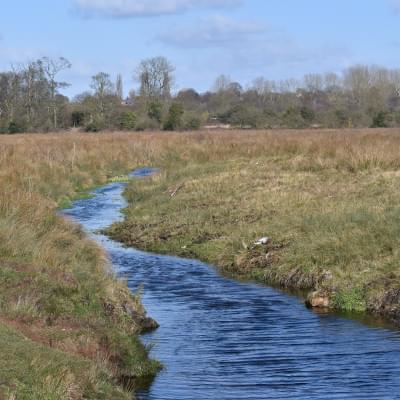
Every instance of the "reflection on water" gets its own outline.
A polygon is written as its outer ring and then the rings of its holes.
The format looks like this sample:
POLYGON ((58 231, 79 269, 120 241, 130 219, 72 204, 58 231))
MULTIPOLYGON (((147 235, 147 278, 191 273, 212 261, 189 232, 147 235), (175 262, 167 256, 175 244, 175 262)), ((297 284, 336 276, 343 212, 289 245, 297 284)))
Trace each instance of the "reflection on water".
MULTIPOLYGON (((125 184, 115 183, 96 190, 94 198, 77 201, 72 209, 64 211, 83 226, 108 252, 118 274, 126 278, 131 289, 135 290, 141 285, 145 286, 143 300, 149 314, 162 325, 157 331, 145 336, 144 341, 155 344, 152 354, 166 366, 149 389, 143 390, 137 395, 140 400, 212 400, 317 399, 400 399, 400 335, 398 331, 361 323, 356 320, 325 313, 317 314, 305 308, 299 299, 271 288, 249 283, 238 282, 222 277, 211 267, 198 261, 158 255, 125 248, 119 244, 95 232, 122 218, 119 210, 126 205, 121 195, 125 184)), ((136 178, 152 174, 151 168, 134 172, 136 178)))

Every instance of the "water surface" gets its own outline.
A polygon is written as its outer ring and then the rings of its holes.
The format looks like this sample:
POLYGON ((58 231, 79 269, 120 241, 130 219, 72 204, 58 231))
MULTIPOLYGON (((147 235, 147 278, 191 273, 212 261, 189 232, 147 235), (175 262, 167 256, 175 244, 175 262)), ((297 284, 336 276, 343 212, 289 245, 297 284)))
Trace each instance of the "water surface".
MULTIPOLYGON (((400 399, 400 333, 396 330, 364 325, 357 321, 330 314, 317 314, 305 308, 299 299, 271 288, 254 284, 237 282, 220 276, 213 267, 197 261, 148 253, 127 248, 95 232, 122 218, 119 210, 127 205, 122 196, 125 183, 113 183, 96 190, 93 198, 76 201, 72 209, 64 212, 84 227, 108 252, 117 273, 127 279, 130 288, 135 292, 142 284, 144 289, 143 302, 150 315, 162 325, 157 331, 145 336, 143 340, 155 344, 152 355, 167 367, 158 376, 151 387, 138 393, 139 400, 249 400, 284 399, 400 399)), ((141 169, 132 174, 137 179, 153 173, 152 169, 141 169)))

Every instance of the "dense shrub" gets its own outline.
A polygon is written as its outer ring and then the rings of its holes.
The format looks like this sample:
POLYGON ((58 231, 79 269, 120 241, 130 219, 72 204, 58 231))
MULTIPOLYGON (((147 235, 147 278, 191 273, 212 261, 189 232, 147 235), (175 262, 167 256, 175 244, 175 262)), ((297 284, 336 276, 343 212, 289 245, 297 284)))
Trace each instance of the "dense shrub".
POLYGON ((132 130, 136 127, 137 117, 135 113, 131 111, 125 111, 127 112, 123 112, 120 116, 119 125, 122 130, 132 130))
POLYGON ((25 131, 24 130, 23 126, 18 123, 14 121, 11 121, 8 126, 8 133, 13 134, 17 133, 21 133, 25 131))
POLYGON ((105 127, 104 121, 97 119, 98 120, 94 120, 88 123, 85 128, 86 132, 98 132, 104 129, 105 127))
POLYGON ((178 129, 182 127, 182 118, 184 114, 184 110, 183 106, 179 103, 174 103, 170 106, 167 118, 164 123, 163 128, 164 130, 171 131, 178 129))
POLYGON ((300 109, 300 113, 303 119, 306 121, 310 123, 314 121, 315 117, 315 112, 310 108, 307 107, 303 107, 300 109))
POLYGON ((161 102, 157 101, 153 101, 147 104, 147 114, 149 118, 161 123, 163 118, 163 105, 161 102))
POLYGON ((185 116, 184 121, 184 128, 190 130, 196 130, 200 129, 202 122, 200 118, 192 114, 185 116))
POLYGON ((136 124, 135 129, 135 130, 139 131, 152 130, 156 130, 160 129, 160 123, 155 120, 145 116, 140 118, 139 118, 136 124))
POLYGON ((303 128, 307 126, 307 124, 302 115, 300 110, 299 110, 295 108, 288 108, 284 113, 282 116, 282 123, 284 127, 296 129, 297 128, 303 128))
POLYGON ((371 127, 374 128, 385 128, 389 126, 388 121, 388 113, 383 111, 379 111, 373 118, 373 121, 371 127))

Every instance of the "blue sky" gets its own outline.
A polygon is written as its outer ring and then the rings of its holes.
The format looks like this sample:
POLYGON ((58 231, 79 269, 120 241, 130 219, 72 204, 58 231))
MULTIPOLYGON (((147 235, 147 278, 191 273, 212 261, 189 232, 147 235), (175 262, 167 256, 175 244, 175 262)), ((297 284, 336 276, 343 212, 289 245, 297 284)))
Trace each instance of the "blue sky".
POLYGON ((162 54, 176 66, 176 90, 187 87, 194 87, 200 91, 208 90, 218 75, 224 73, 246 86, 257 76, 273 79, 297 78, 306 73, 333 71, 338 72, 350 65, 360 63, 382 65, 395 68, 400 67, 400 0, 56 0, 2 0, 0 12, 0 68, 5 69, 14 64, 28 61, 45 55, 54 57, 64 56, 72 62, 73 68, 62 77, 73 85, 65 93, 71 96, 88 88, 90 77, 100 71, 108 72, 113 76, 122 72, 126 91, 137 85, 132 76, 136 66, 141 59, 162 54))

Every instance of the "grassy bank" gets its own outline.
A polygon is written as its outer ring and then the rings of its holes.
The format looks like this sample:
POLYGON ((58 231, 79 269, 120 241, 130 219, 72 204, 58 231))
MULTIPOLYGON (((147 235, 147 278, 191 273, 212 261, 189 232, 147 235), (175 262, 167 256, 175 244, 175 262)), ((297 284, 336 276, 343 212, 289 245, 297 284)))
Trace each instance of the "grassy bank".
POLYGON ((398 151, 400 144, 400 132, 395 130, 377 130, 353 131, 294 131, 203 133, 170 137, 175 146, 155 164, 163 169, 161 173, 149 180, 131 183, 125 194, 130 204, 126 211, 126 220, 113 226, 110 230, 111 235, 129 245, 148 250, 199 258, 217 265, 227 273, 289 288, 305 289, 313 293, 311 300, 314 305, 323 305, 342 310, 379 313, 399 322, 400 310, 400 158, 398 151), (266 246, 257 246, 253 243, 265 235, 272 239, 266 246))
POLYGON ((78 228, 57 215, 56 211, 58 204, 64 204, 90 187, 101 184, 143 163, 147 150, 146 141, 141 143, 128 135, 33 135, 0 137, 0 291, 0 399, 28 399, 132 399, 131 391, 141 378, 153 377, 160 365, 148 358, 148 351, 138 339, 146 318, 138 296, 132 295, 124 284, 115 278, 102 251, 78 228))
POLYGON ((130 205, 126 212, 126 220, 110 229, 114 237, 140 248, 198 258, 214 263, 227 273, 287 287, 319 292, 313 298, 339 309, 377 312, 399 321, 400 309, 399 261, 400 201, 400 132, 395 130, 313 131, 158 133, 57 134, 0 136, 0 334, 0 399, 129 399, 131 395, 121 382, 133 384, 141 378, 154 375, 160 366, 148 358, 148 353, 138 339, 145 316, 138 296, 131 295, 124 284, 115 279, 101 250, 78 228, 57 215, 57 206, 68 204, 87 189, 111 180, 124 180, 127 172, 138 166, 155 166, 161 168, 161 173, 150 179, 131 182, 126 193, 130 205), (265 235, 272 239, 266 246, 255 246, 254 242, 265 235))

